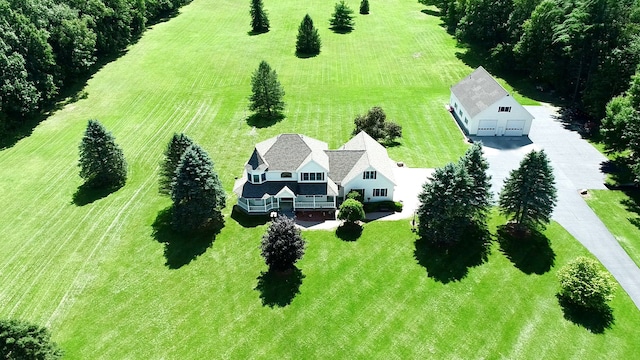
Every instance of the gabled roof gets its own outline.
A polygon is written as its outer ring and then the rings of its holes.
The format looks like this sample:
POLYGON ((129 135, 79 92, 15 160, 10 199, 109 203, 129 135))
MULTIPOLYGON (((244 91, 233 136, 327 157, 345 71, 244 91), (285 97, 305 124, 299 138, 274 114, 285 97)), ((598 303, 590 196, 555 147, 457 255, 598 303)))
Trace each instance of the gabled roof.
POLYGON ((347 182, 359 175, 364 171, 370 168, 373 168, 395 184, 395 179, 393 173, 393 163, 389 157, 385 148, 365 132, 361 131, 339 149, 339 151, 350 150, 357 150, 364 151, 363 155, 354 165, 340 182, 347 182))
POLYGON ((327 150, 324 152, 328 155, 329 163, 329 168, 330 170, 328 176, 337 184, 341 184, 343 180, 362 158, 365 153, 365 150, 327 150))
POLYGON ((299 134, 281 134, 273 138, 268 139, 260 143, 256 144, 255 150, 247 164, 254 170, 263 165, 270 170, 275 171, 287 171, 294 172, 301 166, 311 160, 315 161, 322 166, 328 169, 328 160, 323 151, 328 148, 327 144, 321 141, 303 136, 299 134))
POLYGON ((463 79, 455 85, 451 87, 451 91, 455 96, 467 112, 470 117, 473 117, 509 94, 481 65, 468 76, 463 79))

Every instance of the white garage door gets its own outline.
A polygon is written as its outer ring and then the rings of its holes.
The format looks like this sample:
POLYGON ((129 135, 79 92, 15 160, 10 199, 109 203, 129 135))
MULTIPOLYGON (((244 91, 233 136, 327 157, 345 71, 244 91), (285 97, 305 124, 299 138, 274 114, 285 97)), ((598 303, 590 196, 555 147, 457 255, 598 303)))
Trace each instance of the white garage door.
POLYGON ((480 120, 477 133, 477 136, 492 136, 496 135, 496 130, 497 120, 480 120))
POLYGON ((507 136, 522 136, 525 122, 524 120, 508 120, 506 126, 504 135, 507 136))

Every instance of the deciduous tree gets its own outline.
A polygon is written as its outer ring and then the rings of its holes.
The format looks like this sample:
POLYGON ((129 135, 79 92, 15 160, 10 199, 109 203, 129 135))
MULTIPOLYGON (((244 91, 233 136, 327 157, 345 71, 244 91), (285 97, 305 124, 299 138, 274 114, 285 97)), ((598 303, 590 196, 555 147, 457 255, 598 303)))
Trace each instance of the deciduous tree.
POLYGON ((401 126, 395 123, 388 121, 382 108, 378 107, 373 107, 364 115, 358 115, 354 120, 355 128, 352 135, 355 135, 362 131, 366 132, 370 136, 380 142, 392 142, 397 138, 402 136, 402 130, 401 126))
POLYGON ((52 341, 50 333, 46 328, 19 320, 0 320, 0 355, 2 359, 13 360, 51 360, 60 359, 63 354, 55 342, 52 341))
POLYGON ((606 306, 609 301, 613 299, 615 284, 610 274, 605 271, 600 269, 600 265, 595 260, 582 256, 575 259, 560 269, 557 274, 558 279, 560 283, 560 290, 559 295, 575 305, 590 309, 601 309, 606 306))
POLYGON ((297 228, 293 220, 281 215, 272 222, 262 239, 261 246, 261 254, 270 270, 283 271, 292 269, 297 261, 301 259, 305 251, 306 243, 301 234, 300 229, 297 228))
POLYGON ((314 26, 311 17, 307 14, 303 19, 299 27, 298 32, 296 44, 296 53, 299 55, 311 56, 319 54, 321 46, 321 41, 317 30, 314 26))
POLYGON ((339 209, 338 215, 338 219, 346 221, 350 223, 355 223, 359 221, 364 220, 365 216, 364 208, 362 203, 354 199, 346 199, 341 205, 339 209))
POLYGON ((256 33, 261 33, 268 32, 270 27, 268 18, 266 13, 263 8, 263 4, 262 0, 251 0, 251 4, 250 13, 252 20, 252 31, 256 33))
POLYGON ((282 99, 285 93, 278 79, 276 71, 271 69, 266 61, 262 61, 259 66, 253 74, 251 79, 252 89, 252 94, 250 97, 250 110, 267 115, 270 117, 274 116, 274 113, 283 110, 285 104, 282 99))
POLYGON ((127 164, 122 151, 116 143, 114 138, 111 133, 107 131, 99 121, 95 120, 89 120, 79 148, 80 157, 79 161, 80 171, 80 176, 85 180, 85 184, 90 187, 105 188, 124 186, 127 178, 127 164))
POLYGON ((354 26, 353 14, 353 10, 342 0, 340 2, 335 4, 335 9, 330 20, 331 29, 337 32, 349 32, 353 30, 354 26))
POLYGON ((171 196, 171 187, 175 177, 177 169, 180 163, 182 156, 188 147, 194 144, 193 140, 181 132, 180 134, 174 134, 167 146, 164 153, 164 158, 160 165, 159 193, 165 195, 171 196))
POLYGON ((213 163, 206 152, 196 143, 187 148, 181 158, 172 187, 171 197, 173 201, 173 220, 172 224, 175 230, 186 233, 208 228, 220 227, 222 221, 221 210, 226 204, 226 195, 217 174, 214 170, 213 163))
POLYGON ((544 228, 550 221, 550 217, 557 200, 555 181, 552 168, 544 150, 537 151, 533 150, 525 156, 517 169, 512 170, 505 182, 499 197, 499 204, 501 212, 522 229, 540 227, 544 228))

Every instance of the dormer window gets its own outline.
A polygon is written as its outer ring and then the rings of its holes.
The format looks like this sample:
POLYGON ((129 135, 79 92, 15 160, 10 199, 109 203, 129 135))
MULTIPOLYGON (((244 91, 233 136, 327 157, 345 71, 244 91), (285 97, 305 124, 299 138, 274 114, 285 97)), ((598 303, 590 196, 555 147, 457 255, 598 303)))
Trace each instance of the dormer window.
POLYGON ((376 171, 365 171, 363 174, 363 179, 376 179, 376 175, 377 175, 376 171))
POLYGON ((266 181, 266 175, 265 173, 257 174, 253 174, 249 173, 248 176, 249 183, 250 182, 254 184, 260 184, 266 181))
POLYGON ((301 181, 324 181, 325 177, 323 172, 313 172, 309 173, 301 173, 301 181))
POLYGON ((282 172, 281 174, 281 178, 292 178, 292 173, 290 172, 282 172))

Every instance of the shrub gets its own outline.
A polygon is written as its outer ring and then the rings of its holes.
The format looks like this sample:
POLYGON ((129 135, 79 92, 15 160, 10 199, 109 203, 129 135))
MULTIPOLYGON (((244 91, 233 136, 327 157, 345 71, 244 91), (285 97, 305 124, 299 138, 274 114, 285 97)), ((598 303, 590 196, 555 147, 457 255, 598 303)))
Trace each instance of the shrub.
POLYGON ((354 190, 352 190, 347 194, 346 199, 352 199, 362 203, 364 202, 364 197, 362 193, 354 190))
POLYGON ((341 204, 338 215, 338 219, 346 221, 350 223, 355 223, 358 221, 364 220, 365 216, 364 209, 362 203, 356 200, 352 199, 347 199, 341 204))
POLYGON ((403 204, 401 202, 387 201, 381 201, 377 202, 371 202, 363 204, 364 210, 367 213, 371 212, 388 211, 401 212, 403 208, 403 204))
POLYGON ((561 287, 559 295, 572 303, 586 308, 595 309, 600 309, 606 306, 608 301, 612 300, 615 288, 615 284, 610 274, 603 270, 599 270, 600 266, 595 260, 585 257, 578 257, 560 269, 557 274, 561 287))

